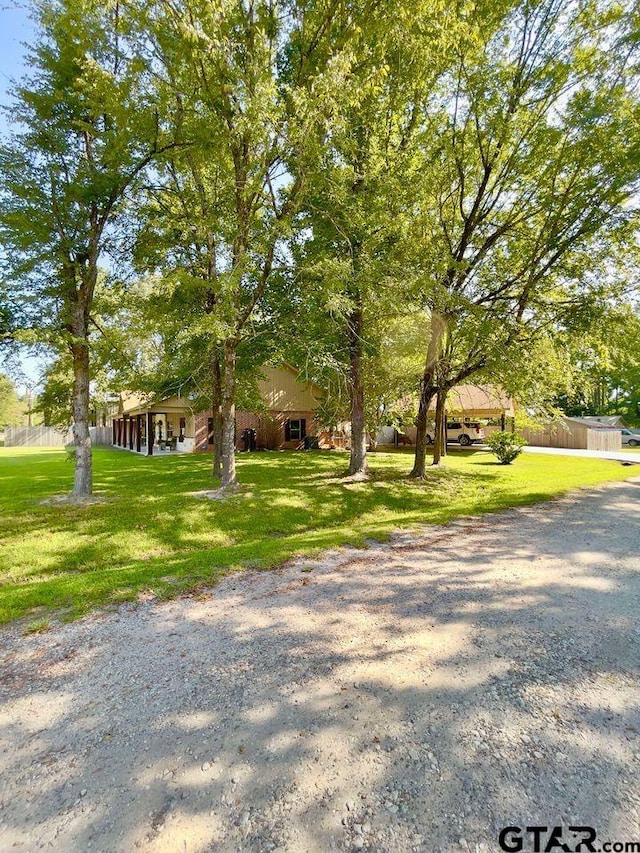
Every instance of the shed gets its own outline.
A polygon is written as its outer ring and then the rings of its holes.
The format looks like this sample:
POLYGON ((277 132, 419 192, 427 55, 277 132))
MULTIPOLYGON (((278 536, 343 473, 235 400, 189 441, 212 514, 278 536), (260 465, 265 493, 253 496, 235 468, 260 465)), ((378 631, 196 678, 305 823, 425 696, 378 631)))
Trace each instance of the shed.
POLYGON ((609 451, 621 450, 621 434, 619 429, 596 423, 592 423, 579 418, 563 417, 558 421, 538 427, 527 427, 522 430, 525 439, 532 446, 609 451))
POLYGON ((619 429, 630 427, 621 415, 612 415, 610 416, 584 416, 571 418, 574 420, 586 423, 590 425, 619 429))

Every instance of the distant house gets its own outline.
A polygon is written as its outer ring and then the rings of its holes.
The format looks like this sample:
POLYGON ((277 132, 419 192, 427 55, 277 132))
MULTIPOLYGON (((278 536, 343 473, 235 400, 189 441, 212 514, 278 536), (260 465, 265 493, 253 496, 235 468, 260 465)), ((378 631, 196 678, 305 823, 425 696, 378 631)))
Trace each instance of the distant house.
MULTIPOLYGON (((322 390, 312 382, 301 379, 298 370, 284 362, 280 367, 264 366, 258 386, 263 407, 256 411, 236 411, 236 449, 295 449, 305 446, 305 441, 318 434, 316 415, 322 390)), ((173 450, 188 452, 213 450, 213 411, 196 411, 188 398, 176 395, 156 402, 150 397, 121 394, 112 416, 112 445, 146 455, 173 450)))

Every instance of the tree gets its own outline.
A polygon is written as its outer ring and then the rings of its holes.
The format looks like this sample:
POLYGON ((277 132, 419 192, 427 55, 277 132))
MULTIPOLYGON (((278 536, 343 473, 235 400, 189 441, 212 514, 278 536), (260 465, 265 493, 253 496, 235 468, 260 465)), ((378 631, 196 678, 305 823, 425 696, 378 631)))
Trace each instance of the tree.
POLYGON ((133 31, 134 24, 117 0, 62 0, 37 7, 40 38, 28 56, 33 75, 14 88, 14 105, 8 112, 17 129, 0 151, 0 234, 6 250, 4 284, 28 307, 30 324, 38 328, 42 339, 55 348, 66 350, 73 362, 73 432, 76 451, 73 497, 86 497, 92 492, 92 461, 88 419, 91 374, 89 332, 100 262, 114 240, 114 227, 127 192, 159 152, 173 144, 164 134, 151 84, 150 68, 133 31))
POLYGON ((622 306, 608 305, 606 310, 584 329, 569 329, 563 337, 568 362, 567 379, 563 392, 557 397, 557 403, 567 414, 579 416, 613 414, 622 415, 631 424, 638 424, 640 420, 640 316, 636 306, 627 304, 622 306))
POLYGON ((214 6, 203 0, 192 0, 182 5, 165 3, 149 16, 166 82, 184 116, 185 126, 192 143, 188 156, 173 160, 166 188, 175 201, 169 206, 167 194, 157 208, 160 232, 176 228, 177 238, 173 253, 174 269, 183 286, 193 292, 191 320, 197 335, 207 335, 214 411, 220 410, 222 488, 235 486, 235 416, 238 363, 242 347, 252 339, 254 326, 265 310, 265 296, 279 268, 289 266, 286 244, 306 178, 308 154, 327 119, 331 101, 341 89, 352 62, 344 46, 353 30, 349 11, 331 2, 312 4, 224 1, 214 6))
POLYGON ((20 421, 24 413, 24 408, 19 399, 14 383, 4 374, 0 373, 0 427, 14 425, 20 421))
POLYGON ((433 2, 391 3, 379 7, 364 6, 357 10, 358 35, 353 47, 357 60, 334 107, 330 130, 323 138, 305 199, 305 215, 300 224, 307 237, 300 263, 310 268, 309 278, 321 278, 326 296, 325 315, 341 329, 341 344, 337 352, 349 391, 351 431, 350 475, 366 476, 367 416, 367 374, 382 373, 375 361, 377 331, 396 314, 404 314, 411 303, 412 280, 402 253, 408 221, 414 216, 413 179, 415 167, 415 148, 423 103, 450 62, 449 51, 470 34, 464 16, 433 2))
POLYGON ((441 419, 448 389, 508 357, 511 350, 525 345, 569 313, 593 302, 599 286, 584 287, 586 269, 610 255, 623 235, 630 236, 636 213, 639 153, 636 44, 628 31, 632 18, 623 6, 596 7, 590 4, 544 0, 538 3, 519 2, 503 20, 478 29, 478 40, 457 53, 451 69, 423 107, 422 164, 415 177, 416 207, 412 268, 424 284, 423 301, 432 318, 422 379, 415 464, 411 475, 424 477, 428 409, 435 395, 441 419))

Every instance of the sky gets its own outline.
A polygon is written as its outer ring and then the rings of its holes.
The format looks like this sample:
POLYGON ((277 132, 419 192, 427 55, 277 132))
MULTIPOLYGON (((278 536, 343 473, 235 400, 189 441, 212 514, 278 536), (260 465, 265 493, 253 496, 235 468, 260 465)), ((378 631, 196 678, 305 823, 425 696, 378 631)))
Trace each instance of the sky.
MULTIPOLYGON (((25 69, 23 62, 25 50, 22 43, 32 40, 34 32, 33 25, 29 18, 29 5, 25 3, 12 3, 2 2, 0 6, 0 103, 5 106, 9 100, 7 92, 12 78, 19 78, 25 69)), ((5 116, 0 116, 0 132, 4 132, 6 125, 5 116)))
MULTIPOLYGON (((8 3, 0 1, 0 106, 6 106, 11 102, 8 93, 12 79, 20 78, 25 71, 24 58, 25 51, 24 42, 33 40, 34 32, 33 25, 29 17, 29 5, 25 3, 8 3)), ((35 358, 22 358, 22 369, 28 380, 32 382, 37 379, 43 364, 35 358)), ((0 136, 4 136, 8 128, 6 117, 0 109, 0 136)), ((20 391, 23 383, 18 383, 20 391)))

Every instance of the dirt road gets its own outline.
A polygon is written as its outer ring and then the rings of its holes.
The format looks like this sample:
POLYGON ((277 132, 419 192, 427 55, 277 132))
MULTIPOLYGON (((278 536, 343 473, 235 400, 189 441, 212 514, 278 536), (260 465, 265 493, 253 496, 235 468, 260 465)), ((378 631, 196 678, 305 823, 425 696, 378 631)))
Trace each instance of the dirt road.
MULTIPOLYGON (((597 832, 599 842, 640 840, 640 481, 615 484, 530 508, 397 537, 391 543, 364 550, 349 549, 268 572, 232 576, 208 593, 167 603, 149 601, 25 638, 13 628, 0 634, 0 850, 109 851, 330 851, 494 851, 503 826, 589 825, 597 832)), ((518 832, 504 836, 516 851, 518 832)), ((533 835, 527 835, 522 850, 533 850, 533 835)))

